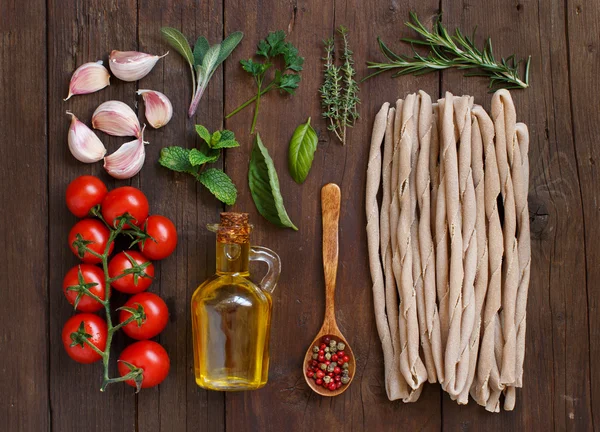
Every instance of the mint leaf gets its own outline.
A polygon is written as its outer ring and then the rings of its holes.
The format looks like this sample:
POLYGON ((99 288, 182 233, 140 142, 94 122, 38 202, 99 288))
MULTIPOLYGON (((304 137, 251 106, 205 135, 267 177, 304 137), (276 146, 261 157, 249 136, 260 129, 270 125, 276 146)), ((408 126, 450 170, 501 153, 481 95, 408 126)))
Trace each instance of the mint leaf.
POLYGON ((189 152, 189 162, 192 166, 197 167, 206 163, 212 163, 217 161, 219 157, 219 151, 216 155, 212 154, 206 154, 201 151, 197 149, 191 149, 189 152))
POLYGON ((211 148, 214 148, 217 143, 221 140, 221 134, 219 131, 215 131, 212 135, 211 139, 209 144, 211 148))
POLYGON ((235 203, 237 196, 237 190, 231 179, 221 170, 213 168, 210 168, 197 175, 197 179, 219 200, 228 205, 232 205, 235 203))
POLYGON ((230 140, 234 140, 235 138, 234 134, 232 131, 228 130, 222 130, 221 133, 221 141, 230 140))
POLYGON ((210 144, 211 139, 211 135, 209 131, 204 126, 200 125, 196 125, 195 128, 198 135, 208 144, 210 144))
POLYGON ((239 143, 235 140, 234 139, 232 140, 222 140, 217 143, 213 146, 213 149, 221 149, 239 147, 239 143))
POLYGON ((191 150, 176 146, 166 147, 162 149, 160 154, 159 163, 163 166, 174 171, 180 172, 195 173, 197 172, 197 168, 192 165, 189 159, 190 151, 191 150))
POLYGON ((194 58, 194 65, 202 65, 203 59, 206 53, 210 47, 208 41, 205 36, 200 36, 197 40, 194 46, 193 54, 194 58))

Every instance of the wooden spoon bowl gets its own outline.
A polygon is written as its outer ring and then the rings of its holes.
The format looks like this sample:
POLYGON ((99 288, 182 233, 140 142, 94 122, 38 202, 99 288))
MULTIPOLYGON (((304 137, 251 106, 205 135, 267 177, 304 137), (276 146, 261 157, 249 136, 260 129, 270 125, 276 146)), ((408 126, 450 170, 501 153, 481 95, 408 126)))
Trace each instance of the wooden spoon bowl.
POLYGON ((351 384, 355 374, 355 358, 352 350, 346 339, 337 326, 335 315, 335 291, 338 261, 338 232, 340 209, 341 193, 339 187, 335 184, 331 183, 324 186, 321 191, 323 236, 323 261, 325 280, 326 304, 324 321, 320 330, 308 349, 305 355, 302 372, 306 382, 313 391, 322 396, 337 396, 344 392, 351 384), (309 362, 312 361, 313 347, 321 344, 321 339, 326 336, 346 345, 344 351, 349 358, 348 367, 350 379, 348 383, 333 391, 317 385, 314 380, 306 375, 306 370, 309 362))

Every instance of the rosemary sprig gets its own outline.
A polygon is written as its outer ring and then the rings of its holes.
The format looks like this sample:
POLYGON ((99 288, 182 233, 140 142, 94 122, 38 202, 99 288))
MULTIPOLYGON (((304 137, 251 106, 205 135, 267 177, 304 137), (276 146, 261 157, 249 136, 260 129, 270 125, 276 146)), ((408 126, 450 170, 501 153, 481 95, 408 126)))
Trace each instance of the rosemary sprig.
POLYGON ((531 55, 525 63, 524 79, 519 76, 519 65, 523 60, 516 61, 515 55, 497 61, 494 56, 491 39, 487 39, 482 51, 475 46, 475 29, 471 37, 466 36, 457 28, 452 36, 443 25, 440 15, 434 25, 432 31, 428 30, 419 20, 415 12, 410 12, 411 21, 404 24, 419 34, 423 39, 405 38, 401 40, 414 45, 422 45, 430 48, 430 52, 425 56, 420 54, 413 48, 414 57, 397 54, 387 47, 382 40, 378 38, 380 50, 390 62, 386 63, 367 62, 369 68, 378 70, 364 79, 366 79, 388 70, 399 69, 393 76, 410 74, 421 75, 431 72, 450 68, 465 69, 478 69, 465 76, 484 76, 490 79, 489 88, 523 89, 529 87, 529 74, 531 55))
POLYGON ((354 78, 356 74, 354 67, 353 53, 350 49, 348 38, 348 29, 341 25, 337 30, 342 37, 343 50, 340 59, 343 65, 335 66, 335 41, 333 37, 324 41, 326 56, 322 58, 324 62, 324 82, 319 90, 322 100, 323 117, 328 121, 328 129, 332 131, 343 145, 346 141, 346 128, 353 127, 359 116, 357 106, 360 102, 358 95, 359 87, 354 78))

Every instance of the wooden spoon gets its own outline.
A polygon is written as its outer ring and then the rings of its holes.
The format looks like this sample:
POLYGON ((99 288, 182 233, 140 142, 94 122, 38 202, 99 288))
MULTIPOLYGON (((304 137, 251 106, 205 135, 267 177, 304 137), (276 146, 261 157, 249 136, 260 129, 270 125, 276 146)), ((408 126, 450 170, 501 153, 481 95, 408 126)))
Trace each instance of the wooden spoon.
POLYGON ((311 389, 322 396, 336 396, 344 392, 350 385, 355 374, 355 359, 351 348, 346 339, 342 334, 337 325, 335 315, 335 291, 338 260, 338 229, 341 194, 340 189, 334 182, 324 186, 321 192, 323 235, 323 261, 325 281, 326 302, 325 315, 321 329, 307 350, 303 365, 303 376, 311 389), (338 389, 332 391, 316 384, 314 380, 305 376, 308 363, 312 361, 313 347, 322 344, 321 339, 326 336, 346 345, 344 351, 349 358, 349 373, 350 381, 338 389))

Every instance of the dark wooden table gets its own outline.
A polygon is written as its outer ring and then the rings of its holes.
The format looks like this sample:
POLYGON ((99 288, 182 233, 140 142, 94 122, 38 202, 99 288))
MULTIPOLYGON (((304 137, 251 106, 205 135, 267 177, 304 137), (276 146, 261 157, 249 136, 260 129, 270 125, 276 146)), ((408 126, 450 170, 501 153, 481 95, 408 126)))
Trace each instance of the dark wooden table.
MULTIPOLYGON (((597 284, 600 277, 600 110, 597 102, 600 92, 600 3, 592 0, 539 1, 519 0, 464 1, 258 0, 159 1, 139 0, 0 0, 0 424, 3 431, 54 431, 313 430, 568 430, 584 431, 600 427, 600 291, 597 284), (532 266, 524 385, 513 413, 490 414, 474 403, 459 408, 437 385, 427 385, 418 403, 389 402, 385 396, 380 343, 376 333, 367 260, 364 206, 366 160, 373 117, 381 104, 422 88, 435 97, 446 91, 472 95, 489 110, 490 99, 484 78, 465 78, 458 72, 394 79, 382 75, 361 85, 361 118, 345 147, 332 140, 321 120, 317 90, 321 82, 322 41, 341 23, 349 27, 360 77, 366 74, 365 60, 381 59, 375 40, 378 35, 397 48, 401 37, 410 35, 403 23, 412 9, 428 24, 441 9, 446 24, 492 36, 497 55, 532 55, 531 89, 513 92, 519 120, 528 123, 531 132, 529 205, 532 225, 532 266), (148 194, 153 212, 169 216, 179 229, 180 242, 175 254, 157 265, 157 277, 152 287, 170 305, 171 321, 158 340, 171 355, 171 374, 163 384, 136 395, 128 386, 114 385, 104 394, 99 392, 101 366, 79 366, 65 355, 59 332, 72 312, 61 291, 62 276, 77 261, 67 247, 66 235, 75 220, 64 204, 66 184, 81 174, 99 175, 110 187, 132 184, 148 194), (254 225, 253 242, 276 250, 283 260, 283 274, 275 294, 269 384, 260 391, 228 394, 200 390, 194 383, 189 303, 194 288, 214 271, 214 238, 204 224, 216 221, 223 207, 191 178, 169 172, 157 164, 160 149, 167 145, 195 146, 199 141, 192 128, 198 122, 212 130, 227 126, 240 138, 241 148, 228 151, 222 163, 240 191, 234 210, 250 212, 254 225), (162 91, 172 99, 176 115, 166 128, 148 132, 147 160, 141 174, 129 181, 112 181, 101 166, 79 164, 67 151, 68 108, 88 122, 97 104, 113 98, 135 105, 137 84, 116 80, 101 92, 63 102, 71 73, 82 63, 106 58, 111 49, 164 53, 168 48, 159 35, 160 26, 175 26, 192 38, 205 34, 212 43, 237 29, 246 33, 243 42, 213 78, 193 120, 185 115, 191 92, 187 66, 173 51, 138 86, 162 91), (253 94, 251 79, 240 69, 239 60, 252 55, 259 40, 275 29, 284 29, 306 58, 300 89, 292 99, 269 93, 262 105, 258 128, 277 165, 286 206, 299 231, 277 229, 257 214, 247 187, 251 109, 225 122, 223 115, 253 94), (320 324, 324 309, 319 192, 326 182, 336 182, 342 187, 341 246, 337 299, 338 321, 358 355, 357 376, 351 388, 341 397, 325 400, 309 393, 301 374, 301 357, 320 324), (294 128, 311 115, 321 138, 312 171, 305 185, 296 185, 287 172, 287 145, 294 128)), ((125 140, 102 136, 111 153, 125 140)), ((126 342, 118 337, 117 350, 126 342)))

